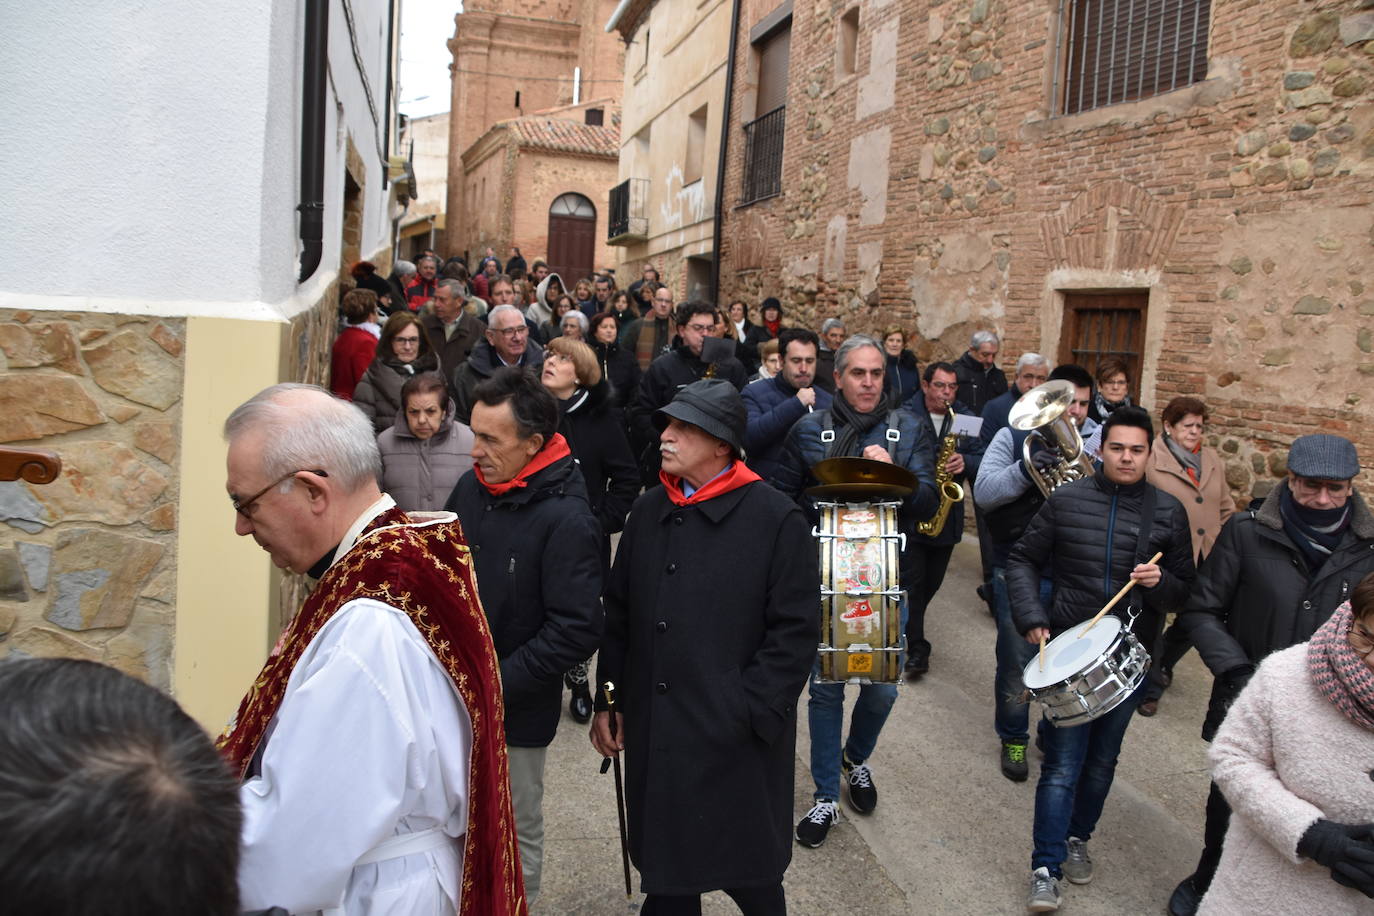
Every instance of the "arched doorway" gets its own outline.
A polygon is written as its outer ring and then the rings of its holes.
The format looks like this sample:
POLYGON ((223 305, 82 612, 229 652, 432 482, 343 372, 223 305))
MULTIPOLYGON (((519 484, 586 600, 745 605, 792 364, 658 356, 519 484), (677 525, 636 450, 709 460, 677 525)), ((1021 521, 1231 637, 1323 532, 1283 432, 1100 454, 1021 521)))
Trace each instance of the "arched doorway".
POLYGON ((556 198, 549 211, 547 260, 551 271, 559 274, 565 285, 570 289, 577 279, 587 276, 593 272, 596 243, 596 211, 591 201, 578 193, 565 193, 556 198))

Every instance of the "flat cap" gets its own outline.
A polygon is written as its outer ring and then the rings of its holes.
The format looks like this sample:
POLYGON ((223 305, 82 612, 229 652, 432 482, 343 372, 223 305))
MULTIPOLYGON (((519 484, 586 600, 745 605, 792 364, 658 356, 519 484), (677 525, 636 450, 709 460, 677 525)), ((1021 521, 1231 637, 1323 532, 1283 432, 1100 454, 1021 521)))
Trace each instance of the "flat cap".
POLYGON ((1356 476, 1360 469, 1357 452, 1353 443, 1342 437, 1329 434, 1314 434, 1297 438, 1291 446, 1287 462, 1288 469, 1298 476, 1316 479, 1347 480, 1356 476))
POLYGON ((654 413, 654 424, 660 431, 668 425, 669 417, 698 427, 710 435, 729 444, 738 456, 743 454, 743 442, 747 421, 747 413, 739 393, 728 380, 716 378, 698 380, 681 388, 669 404, 654 413))

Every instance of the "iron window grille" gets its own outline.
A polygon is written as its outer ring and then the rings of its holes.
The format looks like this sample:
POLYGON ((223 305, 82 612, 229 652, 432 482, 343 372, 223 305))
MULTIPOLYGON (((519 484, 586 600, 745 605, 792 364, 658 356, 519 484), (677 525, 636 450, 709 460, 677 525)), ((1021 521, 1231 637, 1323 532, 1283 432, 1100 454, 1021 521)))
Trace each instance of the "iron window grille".
POLYGON ((785 104, 744 125, 746 141, 744 175, 741 205, 752 203, 779 194, 781 190, 781 176, 785 119, 785 104))

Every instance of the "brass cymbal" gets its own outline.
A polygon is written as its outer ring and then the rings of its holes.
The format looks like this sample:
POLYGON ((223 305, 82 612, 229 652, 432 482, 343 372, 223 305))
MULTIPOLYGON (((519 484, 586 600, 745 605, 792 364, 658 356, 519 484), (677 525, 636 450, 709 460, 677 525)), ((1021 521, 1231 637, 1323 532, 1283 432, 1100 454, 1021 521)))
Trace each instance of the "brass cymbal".
POLYGON ((847 483, 821 484, 807 488, 806 493, 823 501, 831 499, 849 500, 859 502, 877 502, 889 499, 903 499, 912 492, 912 488, 890 484, 866 482, 849 482, 847 483))
POLYGON ((837 457, 823 460, 812 466, 811 473, 821 485, 854 484, 880 484, 906 490, 903 495, 913 492, 919 482, 911 471, 892 463, 856 457, 837 457))

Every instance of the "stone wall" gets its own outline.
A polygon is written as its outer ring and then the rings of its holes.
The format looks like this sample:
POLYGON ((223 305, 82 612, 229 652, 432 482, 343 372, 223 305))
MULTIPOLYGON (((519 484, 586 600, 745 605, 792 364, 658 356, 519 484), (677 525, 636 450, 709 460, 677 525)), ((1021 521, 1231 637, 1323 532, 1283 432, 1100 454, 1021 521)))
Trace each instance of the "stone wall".
POLYGON ((1066 291, 1137 290, 1149 293, 1141 385, 1145 405, 1156 410, 1179 393, 1203 396, 1214 413, 1213 433, 1237 499, 1264 494, 1283 471, 1281 459, 1293 437, 1318 430, 1348 434, 1374 466, 1374 412, 1362 392, 1374 370, 1374 280, 1365 268, 1374 239, 1374 9, 1371 0, 1214 0, 1206 79, 1162 95, 1059 117, 1055 111, 1057 3, 1004 0, 824 0, 794 6, 781 196, 737 208, 743 173, 742 121, 752 116, 748 29, 775 4, 755 4, 741 25, 722 236, 722 297, 778 295, 794 321, 814 326, 830 314, 846 316, 851 331, 873 331, 894 321, 916 331, 921 362, 958 354, 972 330, 987 326, 1003 333, 1005 365, 1026 349, 1059 356, 1066 291), (836 74, 838 19, 856 5, 861 15, 855 74, 836 74))
POLYGON ((184 320, 115 315, 34 313, 0 310, 0 443, 54 450, 64 462, 60 478, 44 487, 16 481, 0 484, 0 656, 69 656, 103 661, 166 689, 170 684, 174 618, 180 405, 184 364, 184 320))

